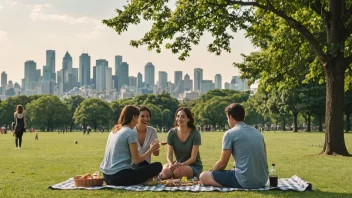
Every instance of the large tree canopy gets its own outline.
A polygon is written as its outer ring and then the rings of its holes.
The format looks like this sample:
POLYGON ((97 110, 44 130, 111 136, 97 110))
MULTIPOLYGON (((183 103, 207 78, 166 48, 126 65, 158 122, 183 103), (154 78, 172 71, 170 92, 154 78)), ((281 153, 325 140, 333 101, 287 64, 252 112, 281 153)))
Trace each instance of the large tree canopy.
MULTIPOLYGON (((150 50, 154 49, 159 53, 164 42, 167 49, 171 49, 173 53, 180 53, 179 59, 183 60, 188 56, 193 44, 197 45, 205 32, 209 32, 214 38, 213 42, 208 45, 208 51, 219 54, 224 50, 230 52, 230 41, 234 38, 231 32, 236 32, 240 29, 251 30, 263 18, 284 24, 287 28, 283 27, 282 31, 288 32, 287 41, 301 43, 309 46, 310 51, 303 54, 295 53, 291 61, 296 61, 298 56, 308 56, 313 51, 317 62, 325 75, 326 87, 326 112, 325 117, 326 129, 325 142, 322 154, 336 154, 349 155, 344 142, 343 126, 344 82, 346 70, 351 70, 352 54, 351 48, 352 19, 352 1, 340 0, 248 0, 176 0, 176 7, 170 4, 171 0, 131 0, 122 10, 117 9, 118 16, 102 22, 113 28, 119 33, 126 32, 130 24, 137 24, 144 20, 153 20, 152 28, 141 39, 130 42, 134 46, 147 45, 150 50)), ((282 49, 286 55, 292 54, 295 49, 288 49, 283 46, 277 45, 274 49, 282 49)), ((295 73, 298 64, 279 64, 295 73)), ((278 27, 272 26, 266 26, 270 33, 277 31, 278 27)), ((308 65, 303 62, 302 67, 308 65)), ((276 59, 274 63, 281 62, 276 59)), ((260 31, 253 34, 261 34, 260 31)), ((273 71, 273 75, 277 74, 273 71)))

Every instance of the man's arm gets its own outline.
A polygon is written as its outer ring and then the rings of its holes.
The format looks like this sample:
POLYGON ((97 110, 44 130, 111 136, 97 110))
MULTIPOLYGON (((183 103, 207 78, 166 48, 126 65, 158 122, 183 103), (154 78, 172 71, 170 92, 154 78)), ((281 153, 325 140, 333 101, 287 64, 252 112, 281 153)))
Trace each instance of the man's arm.
POLYGON ((232 150, 228 149, 223 149, 221 153, 221 155, 220 159, 215 165, 212 170, 224 170, 226 167, 231 156, 232 152, 232 150))
POLYGON ((267 157, 266 145, 264 141, 264 148, 265 156, 267 157))

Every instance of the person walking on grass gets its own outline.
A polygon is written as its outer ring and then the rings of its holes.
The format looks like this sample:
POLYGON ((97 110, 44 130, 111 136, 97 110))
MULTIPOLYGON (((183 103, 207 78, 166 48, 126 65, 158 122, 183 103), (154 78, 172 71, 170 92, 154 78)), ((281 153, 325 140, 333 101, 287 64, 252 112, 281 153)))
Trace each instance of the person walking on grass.
POLYGON ((160 146, 157 142, 153 142, 147 152, 141 155, 138 153, 138 137, 137 132, 133 130, 138 122, 140 111, 136 106, 130 105, 126 105, 123 109, 120 115, 117 125, 114 126, 108 137, 104 158, 100 166, 100 170, 103 172, 105 181, 107 185, 124 186, 136 185, 145 182, 159 174, 162 169, 162 165, 160 162, 156 162, 133 169, 131 167, 132 162, 138 164, 144 161, 153 153, 159 150, 160 146))
POLYGON ((267 182, 269 173, 268 170, 266 150, 264 139, 261 133, 253 127, 248 125, 243 122, 245 115, 245 109, 239 104, 232 103, 225 110, 228 122, 231 128, 224 134, 222 144, 222 150, 220 158, 211 171, 203 172, 200 176, 200 180, 202 184, 220 187, 242 188, 251 189, 264 187, 267 182), (233 170, 225 170, 224 171, 232 154, 235 162, 233 170))
MULTIPOLYGON (((139 107, 140 112, 139 116, 138 123, 134 128, 134 129, 137 133, 138 137, 138 142, 137 142, 139 154, 141 154, 141 155, 145 153, 149 150, 150 144, 151 144, 155 141, 158 141, 158 138, 156 129, 148 125, 150 121, 151 117, 151 112, 147 107, 143 106, 139 107)), ((132 167, 134 168, 150 164, 151 160, 151 154, 146 157, 146 160, 139 164, 133 164, 132 167)), ((155 156, 159 156, 159 150, 156 151, 152 153, 155 156)))
POLYGON ((25 114, 24 109, 22 105, 17 105, 16 110, 15 114, 14 112, 15 126, 14 134, 15 136, 15 141, 16 149, 20 149, 22 145, 22 140, 23 132, 25 131, 26 125, 25 114))
POLYGON ((199 148, 201 144, 201 137, 200 133, 196 128, 194 124, 194 119, 192 113, 189 109, 190 108, 182 107, 176 111, 174 128, 169 130, 167 137, 167 161, 168 163, 164 165, 163 170, 159 176, 162 179, 167 179, 172 177, 177 178, 181 178, 185 176, 189 178, 195 177, 199 177, 199 174, 202 172, 203 168, 202 162, 200 157, 199 148), (175 153, 176 160, 177 161, 173 162, 173 156, 175 153))

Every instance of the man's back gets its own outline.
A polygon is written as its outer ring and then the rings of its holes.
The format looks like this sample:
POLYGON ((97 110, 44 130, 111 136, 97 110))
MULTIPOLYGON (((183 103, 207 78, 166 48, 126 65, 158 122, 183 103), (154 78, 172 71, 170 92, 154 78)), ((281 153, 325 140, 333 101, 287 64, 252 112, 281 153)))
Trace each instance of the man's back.
POLYGON ((258 188, 263 187, 266 183, 268 179, 268 169, 267 160, 264 149, 264 138, 255 128, 241 122, 236 124, 236 126, 226 132, 224 136, 223 143, 223 149, 231 149, 235 161, 234 168, 235 166, 236 176, 237 180, 243 188, 258 188))

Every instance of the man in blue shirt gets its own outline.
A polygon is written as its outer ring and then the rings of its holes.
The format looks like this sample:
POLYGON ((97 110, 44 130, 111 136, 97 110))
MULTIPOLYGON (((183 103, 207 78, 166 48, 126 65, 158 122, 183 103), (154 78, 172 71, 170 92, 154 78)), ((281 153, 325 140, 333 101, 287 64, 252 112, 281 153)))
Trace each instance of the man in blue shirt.
POLYGON ((222 144, 222 150, 220 159, 213 168, 212 171, 204 172, 200 175, 200 180, 202 184, 220 187, 243 188, 247 189, 264 187, 268 179, 268 169, 265 143, 262 134, 256 129, 244 123, 245 111, 242 105, 233 103, 229 105, 225 110, 229 124, 231 128, 224 133, 222 144), (231 155, 234 157, 235 163, 232 170, 225 170, 231 155))

